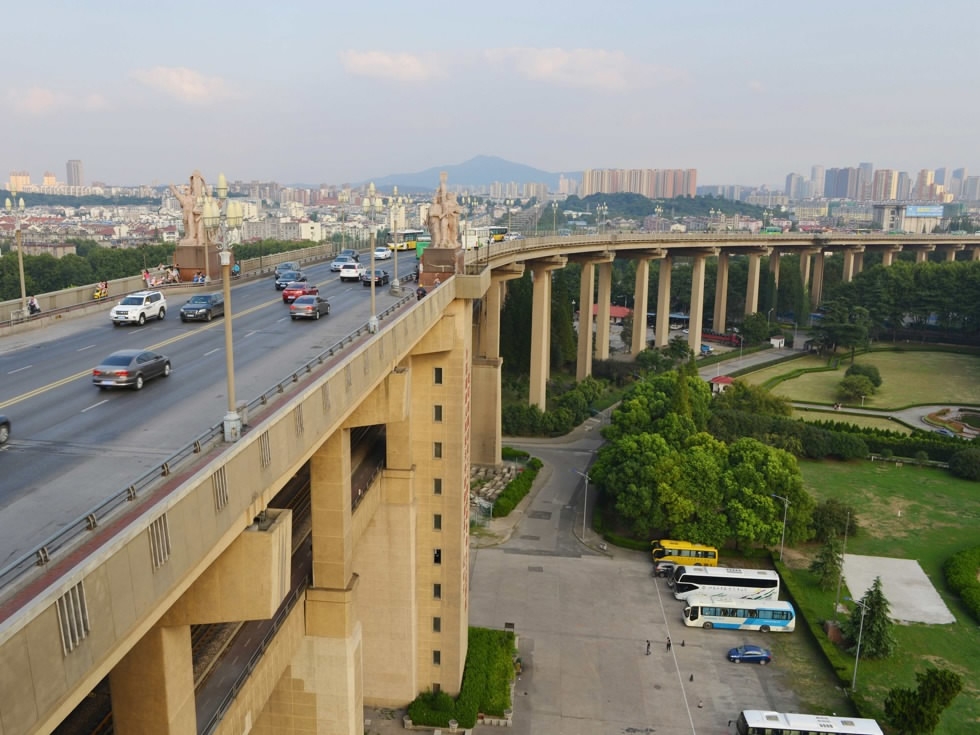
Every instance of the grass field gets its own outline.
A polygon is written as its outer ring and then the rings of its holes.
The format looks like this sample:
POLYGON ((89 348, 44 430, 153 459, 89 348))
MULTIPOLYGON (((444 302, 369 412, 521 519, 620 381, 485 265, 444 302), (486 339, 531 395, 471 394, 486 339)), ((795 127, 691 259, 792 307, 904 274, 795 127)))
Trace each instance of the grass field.
POLYGON ((912 430, 903 424, 889 419, 863 415, 849 414, 845 412, 825 411, 812 411, 793 409, 792 418, 808 422, 829 421, 837 421, 849 423, 861 427, 889 430, 906 434, 910 434, 912 430))
MULTIPOLYGON (((958 621, 952 625, 912 625, 894 626, 899 649, 891 658, 881 661, 861 659, 856 697, 880 711, 887 690, 897 686, 913 687, 915 673, 931 663, 963 674, 965 688, 945 714, 937 734, 956 735, 980 731, 980 689, 976 676, 980 668, 980 629, 955 598, 948 593, 940 567, 951 554, 980 542, 980 494, 976 483, 959 480, 941 470, 859 461, 846 463, 826 462, 801 462, 805 485, 818 501, 834 497, 851 505, 856 510, 862 531, 848 540, 847 553, 916 559, 958 621)), ((827 619, 833 612, 834 592, 825 593, 814 588, 798 601, 809 618, 827 619)), ((816 550, 816 545, 787 553, 787 563, 795 569, 805 569, 816 550)))
MULTIPOLYGON (((883 382, 878 394, 865 400, 865 406, 881 409, 902 407, 914 404, 958 403, 980 405, 980 357, 940 352, 895 352, 883 351, 858 356, 856 362, 874 365, 879 369, 883 382)), ((842 358, 840 370, 806 374, 781 383, 773 389, 773 393, 799 402, 834 403, 837 384, 843 379, 849 360, 842 358)), ((801 368, 824 367, 827 360, 813 356, 795 360, 788 364, 774 366, 743 376, 743 380, 756 384, 801 368)))

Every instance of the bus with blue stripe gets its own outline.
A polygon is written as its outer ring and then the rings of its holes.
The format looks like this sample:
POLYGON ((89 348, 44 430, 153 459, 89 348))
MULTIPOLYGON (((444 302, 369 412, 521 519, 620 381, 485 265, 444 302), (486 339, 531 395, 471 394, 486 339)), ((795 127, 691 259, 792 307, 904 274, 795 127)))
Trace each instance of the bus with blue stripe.
POLYGON ((787 601, 766 599, 759 600, 722 598, 703 595, 696 595, 688 598, 683 614, 684 622, 688 627, 717 628, 739 630, 753 630, 763 632, 791 632, 795 629, 796 615, 793 605, 787 601))

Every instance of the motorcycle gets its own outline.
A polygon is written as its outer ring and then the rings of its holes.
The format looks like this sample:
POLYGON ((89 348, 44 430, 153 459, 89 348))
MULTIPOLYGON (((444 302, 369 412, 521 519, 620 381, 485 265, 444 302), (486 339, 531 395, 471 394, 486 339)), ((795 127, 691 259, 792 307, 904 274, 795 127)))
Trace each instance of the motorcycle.
POLYGON ((97 287, 93 293, 93 299, 97 301, 101 300, 108 297, 108 287, 97 287))
POLYGON ((32 302, 28 304, 29 315, 33 316, 40 313, 41 309, 39 305, 35 302, 32 302))

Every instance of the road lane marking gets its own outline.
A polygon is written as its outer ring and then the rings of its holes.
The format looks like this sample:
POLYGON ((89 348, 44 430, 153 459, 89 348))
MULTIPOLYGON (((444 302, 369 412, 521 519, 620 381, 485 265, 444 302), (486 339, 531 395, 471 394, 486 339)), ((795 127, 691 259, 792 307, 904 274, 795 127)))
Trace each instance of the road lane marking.
POLYGON ((205 353, 204 354, 203 356, 207 357, 220 351, 222 349, 220 348, 216 348, 214 349, 209 351, 205 353))
POLYGON ((94 343, 84 347, 77 350, 75 351, 79 352, 94 348, 95 347, 94 343))
POLYGON ((81 410, 81 413, 85 413, 104 404, 108 403, 108 399, 105 399, 93 405, 81 410))
POLYGON ((8 370, 8 375, 11 375, 31 368, 34 366, 29 364, 29 365, 9 371, 8 370))

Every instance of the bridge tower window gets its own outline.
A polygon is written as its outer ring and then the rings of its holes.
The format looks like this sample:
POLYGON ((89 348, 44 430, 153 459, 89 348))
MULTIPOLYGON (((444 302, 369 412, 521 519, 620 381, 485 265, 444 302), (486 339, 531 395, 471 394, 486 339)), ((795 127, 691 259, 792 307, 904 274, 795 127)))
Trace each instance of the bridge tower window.
POLYGON ((434 384, 439 385, 443 384, 443 367, 434 367, 434 384))
POLYGON ((441 665, 441 650, 433 650, 433 665, 437 666, 441 665))
POLYGON ((434 530, 442 530, 442 514, 433 514, 433 526, 434 530))
POLYGON ((442 592, 440 583, 434 583, 433 586, 433 598, 439 600, 441 599, 441 592, 442 592))
POLYGON ((437 633, 441 633, 441 617, 437 616, 432 618, 432 628, 433 632, 437 633))
POLYGON ((433 495, 442 495, 442 478, 433 478, 433 495))
POLYGON ((433 458, 442 458, 443 454, 443 446, 442 442, 434 442, 433 447, 433 458))
POLYGON ((433 552, 433 563, 437 565, 441 564, 441 549, 436 548, 433 552))
POLYGON ((443 420, 443 406, 439 404, 435 404, 433 408, 433 421, 440 424, 443 420))

